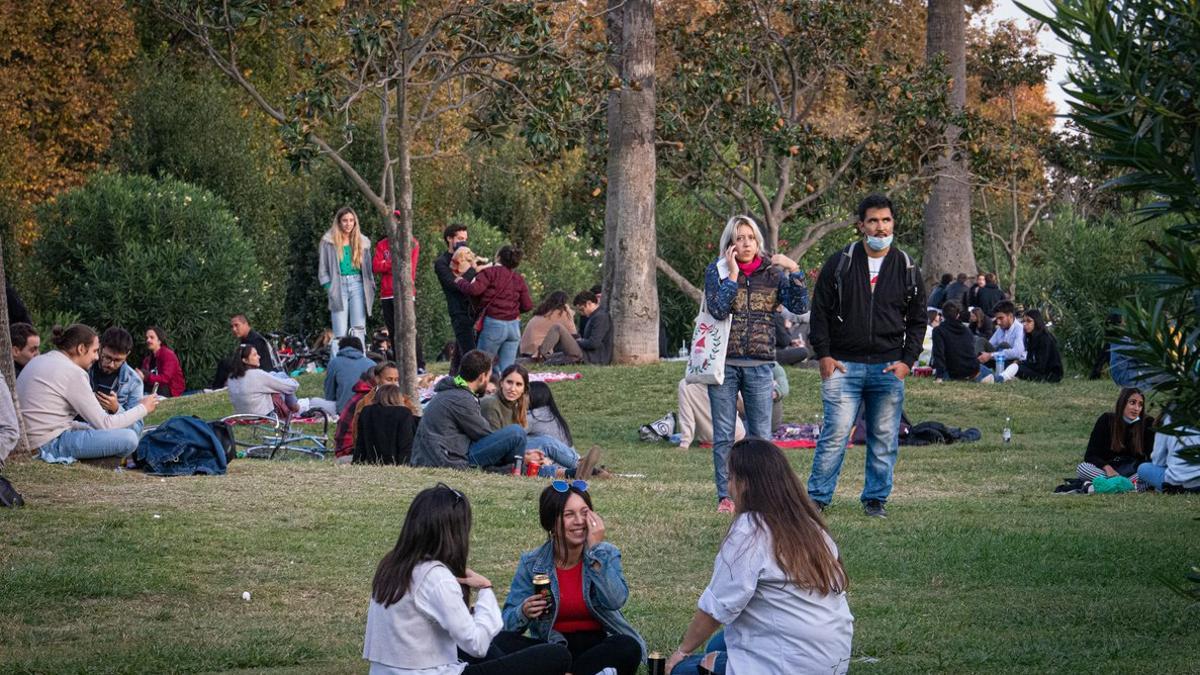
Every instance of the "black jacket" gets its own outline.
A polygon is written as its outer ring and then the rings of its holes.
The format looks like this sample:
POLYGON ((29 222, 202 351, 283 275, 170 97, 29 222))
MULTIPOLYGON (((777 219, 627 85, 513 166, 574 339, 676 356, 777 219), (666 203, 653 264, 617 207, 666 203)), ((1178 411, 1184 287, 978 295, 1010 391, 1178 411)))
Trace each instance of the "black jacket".
POLYGON ((578 340, 578 345, 583 351, 586 363, 596 365, 609 365, 612 360, 613 340, 611 319, 607 311, 602 308, 597 308, 591 315, 584 326, 582 335, 578 340))
MULTIPOLYGON (((465 321, 474 321, 475 314, 469 298, 459 290, 456 284, 454 275, 450 267, 451 251, 446 251, 434 260, 434 270, 445 296, 449 315, 452 320, 465 321)), ((473 279, 476 271, 472 269, 465 272, 462 278, 469 280, 473 279)))
POLYGON ((975 349, 975 337, 965 324, 958 320, 948 317, 933 330, 931 364, 937 378, 960 380, 976 378, 980 369, 975 349))
MULTIPOLYGON (((251 329, 245 338, 239 342, 239 345, 244 344, 254 347, 260 358, 261 369, 268 371, 280 371, 282 367, 265 337, 256 331, 251 329)), ((219 362, 213 379, 210 385, 211 389, 220 389, 227 385, 230 370, 234 361, 237 357, 237 348, 219 362)))
POLYGON ((1153 417, 1145 417, 1142 424, 1129 425, 1120 420, 1122 435, 1120 450, 1114 451, 1111 446, 1113 412, 1105 412, 1097 419, 1090 436, 1085 454, 1084 461, 1102 469, 1106 464, 1118 469, 1118 465, 1135 468, 1138 463, 1149 461, 1153 447, 1155 434, 1153 417), (1134 434, 1138 432, 1139 426, 1142 433, 1142 454, 1136 453, 1133 446, 1134 434))
POLYGON ((1063 376, 1063 369, 1060 355, 1055 338, 1048 331, 1043 330, 1037 333, 1027 334, 1025 339, 1026 359, 1020 363, 1017 375, 1018 379, 1033 381, 1060 382, 1063 376))
POLYGON ((413 415, 406 406, 385 406, 377 403, 365 407, 358 416, 353 455, 353 464, 365 464, 407 465, 410 459, 415 435, 420 418, 413 415))
POLYGON ((1004 300, 1004 294, 998 286, 994 284, 988 283, 983 287, 976 290, 975 297, 975 304, 983 310, 989 317, 993 316, 995 306, 1004 300))
POLYGON ((871 291, 865 245, 861 241, 853 245, 849 264, 843 274, 840 301, 838 296, 836 272, 844 250, 836 253, 827 260, 819 274, 812 304, 810 343, 817 358, 832 357, 839 360, 863 363, 903 362, 911 368, 921 353, 927 320, 926 296, 919 270, 910 275, 904 254, 895 246, 890 249, 883 262, 875 290, 871 291))
POLYGON ((942 306, 944 307, 945 302, 952 300, 959 304, 965 316, 969 306, 968 300, 969 292, 968 284, 954 280, 947 288, 943 300, 942 306))

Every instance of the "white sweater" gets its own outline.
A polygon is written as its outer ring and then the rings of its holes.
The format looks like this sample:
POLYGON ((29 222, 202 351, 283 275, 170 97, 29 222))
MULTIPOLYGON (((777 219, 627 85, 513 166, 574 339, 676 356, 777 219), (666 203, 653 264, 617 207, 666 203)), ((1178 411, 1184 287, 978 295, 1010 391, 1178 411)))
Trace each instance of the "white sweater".
POLYGON ((467 664, 458 660, 458 648, 473 656, 485 656, 492 640, 502 627, 502 617, 492 589, 481 589, 478 594, 473 615, 464 604, 461 587, 452 573, 442 562, 430 561, 416 564, 408 592, 397 602, 386 608, 372 598, 368 610, 363 657, 371 663, 370 673, 377 675, 385 674, 460 675, 467 664))
POLYGON ((140 403, 128 410, 110 415, 99 404, 89 382, 87 371, 77 365, 61 350, 53 350, 32 359, 25 367, 16 381, 17 396, 20 403, 20 413, 26 424, 29 442, 33 448, 38 448, 55 439, 64 432, 77 427, 74 419, 78 414, 94 429, 118 429, 127 427, 142 419, 148 412, 140 403))
POLYGON ((300 386, 296 380, 284 377, 278 377, 259 368, 252 368, 246 372, 244 376, 236 379, 232 378, 227 381, 228 392, 235 413, 268 416, 275 412, 271 394, 294 394, 300 386))

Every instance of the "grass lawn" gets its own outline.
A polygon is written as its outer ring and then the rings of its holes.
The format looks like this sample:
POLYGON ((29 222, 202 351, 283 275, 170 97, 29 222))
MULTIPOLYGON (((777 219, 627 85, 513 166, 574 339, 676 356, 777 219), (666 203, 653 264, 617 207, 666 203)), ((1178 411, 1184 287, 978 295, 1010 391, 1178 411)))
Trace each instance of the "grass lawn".
MULTIPOLYGON (((370 580, 376 563, 395 541, 408 503, 418 490, 442 480, 466 492, 474 506, 472 565, 505 592, 519 553, 541 543, 535 500, 543 481, 476 473, 240 459, 225 477, 167 478, 23 461, 5 470, 32 506, 0 512, 0 673, 257 672, 364 673, 361 651, 370 580)), ((930 419, 983 430, 981 443, 902 449, 887 520, 867 519, 858 506, 864 450, 850 449, 828 522, 850 572, 856 672, 1200 672, 1200 609, 1167 592, 1156 577, 1180 578, 1200 557, 1200 497, 1155 495, 1057 496, 1050 491, 1078 463, 1095 417, 1113 405, 1117 389, 1108 381, 982 386, 910 379, 906 412, 914 422, 930 419), (1013 444, 999 442, 1005 416, 1013 416, 1013 444)), ((672 651, 711 572, 712 559, 730 518, 716 514, 710 451, 637 442, 637 427, 673 409, 678 363, 635 368, 583 369, 584 379, 551 385, 581 447, 600 443, 610 469, 647 476, 592 484, 596 508, 606 518, 610 540, 621 548, 632 593, 625 614, 655 650, 672 651)), ((816 372, 791 370, 792 394, 785 402, 785 419, 810 422, 820 406, 816 372)), ((223 393, 165 403, 153 419, 191 412, 212 419, 229 410, 223 393)), ((812 450, 788 451, 796 471, 807 479, 812 450)), ((303 395, 319 391, 319 376, 305 376, 303 395)))

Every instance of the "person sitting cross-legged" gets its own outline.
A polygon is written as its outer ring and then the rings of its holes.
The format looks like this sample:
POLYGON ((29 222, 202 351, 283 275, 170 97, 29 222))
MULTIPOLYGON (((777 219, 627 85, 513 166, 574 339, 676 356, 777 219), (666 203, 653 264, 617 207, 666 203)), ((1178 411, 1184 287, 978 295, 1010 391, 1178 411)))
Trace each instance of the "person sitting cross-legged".
POLYGON ((416 416, 411 402, 396 383, 382 384, 375 389, 372 403, 363 407, 356 420, 355 444, 352 457, 355 464, 406 465, 410 459, 414 437, 420 418, 416 416))
POLYGON ((324 399, 335 402, 336 409, 340 414, 353 394, 353 389, 362 373, 375 367, 375 362, 364 355, 362 341, 357 336, 346 336, 338 340, 338 352, 329 363, 324 383, 324 399))
MULTIPOLYGON (((1181 456, 1180 451, 1186 448, 1200 445, 1200 431, 1193 428, 1183 429, 1183 435, 1171 435, 1161 432, 1156 433, 1150 460, 1139 465, 1137 472, 1140 487, 1152 488, 1159 492, 1172 491, 1200 492, 1200 464, 1192 463, 1181 456)), ((1164 425, 1170 424, 1170 418, 1167 414, 1162 421, 1164 425)))
POLYGON ((1120 393, 1113 411, 1101 414, 1095 423, 1088 442, 1083 461, 1076 468, 1078 479, 1085 481, 1093 480, 1101 476, 1135 478, 1139 466, 1150 459, 1155 440, 1155 421, 1153 417, 1145 415, 1145 397, 1139 388, 1123 388, 1120 393))
POLYGON ((421 467, 447 467, 463 469, 473 466, 484 468, 509 464, 514 456, 525 452, 526 432, 520 425, 510 424, 494 432, 481 412, 479 399, 486 391, 493 363, 492 355, 477 349, 469 352, 462 357, 458 376, 442 378, 435 386, 433 398, 426 405, 414 442, 411 465, 421 467))
POLYGON ((930 363, 934 370, 934 376, 939 382, 945 380, 966 380, 984 383, 991 383, 1002 377, 994 374, 990 368, 979 363, 976 357, 975 344, 975 337, 964 323, 959 319, 961 308, 955 300, 948 300, 943 305, 944 318, 932 331, 932 354, 930 363))
POLYGON ((292 412, 299 412, 299 406, 295 394, 299 387, 299 382, 280 373, 267 372, 261 368, 261 356, 254 346, 246 344, 239 347, 236 360, 232 363, 227 384, 230 400, 235 413, 271 416, 277 414, 276 396, 282 397, 284 405, 278 406, 279 410, 285 407, 292 412))

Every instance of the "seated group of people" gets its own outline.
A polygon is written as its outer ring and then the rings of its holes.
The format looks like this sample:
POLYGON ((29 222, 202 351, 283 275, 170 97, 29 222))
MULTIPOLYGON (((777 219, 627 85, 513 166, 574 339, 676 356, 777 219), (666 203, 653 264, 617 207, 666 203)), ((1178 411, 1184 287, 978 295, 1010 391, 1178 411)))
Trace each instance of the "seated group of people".
POLYGON ((1159 431, 1162 425, 1169 423, 1169 417, 1156 421, 1154 417, 1147 414, 1145 396, 1139 388, 1126 387, 1121 389, 1113 411, 1101 414, 1096 421, 1089 438, 1083 461, 1076 468, 1077 478, 1082 481, 1094 481, 1100 477, 1114 478, 1119 476, 1130 479, 1140 492, 1152 488, 1158 491, 1200 491, 1200 465, 1188 464, 1178 452, 1188 446, 1200 444, 1200 431, 1192 430, 1183 435, 1167 434, 1159 431))
MULTIPOLYGON (((930 309, 931 343, 930 363, 938 380, 964 380, 985 383, 998 383, 1015 379, 1044 382, 1060 382, 1063 376, 1062 361, 1055 338, 1049 331, 1040 311, 1035 309, 1026 310, 1019 318, 1014 305, 1006 300, 996 304, 994 312, 995 327, 986 341, 961 319, 963 308, 954 300, 944 302, 941 313, 930 309)), ((980 320, 987 320, 987 315, 980 314, 980 320)))
POLYGON ((582 317, 578 329, 574 313, 568 304, 566 291, 552 291, 534 310, 521 334, 518 350, 520 356, 534 361, 558 364, 585 363, 593 365, 609 365, 612 359, 612 323, 607 311, 600 306, 599 296, 592 290, 579 292, 571 303, 582 317))
MULTIPOLYGON (((527 675, 600 674, 633 675, 648 657, 646 642, 621 611, 630 595, 620 550, 607 540, 607 531, 586 481, 559 479, 544 488, 538 502, 539 521, 546 543, 520 556, 503 609, 499 605, 489 580, 468 567, 472 520, 470 501, 464 493, 440 483, 419 493, 410 506, 396 544, 380 561, 372 582, 363 653, 372 673, 452 672, 473 675, 520 673, 527 675)), ((735 444, 728 457, 730 487, 737 506, 735 519, 716 556, 711 579, 676 650, 665 658, 665 673, 695 675, 702 666, 710 673, 848 672, 854 621, 847 602, 848 579, 837 546, 782 451, 766 440, 748 439, 735 444), (691 654, 706 644, 705 654, 691 654)))

